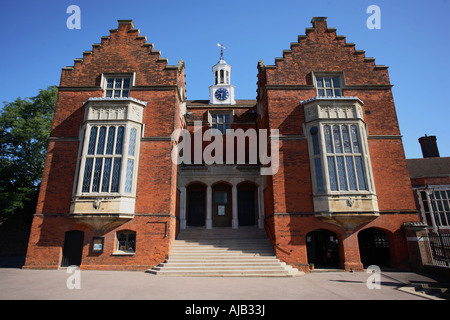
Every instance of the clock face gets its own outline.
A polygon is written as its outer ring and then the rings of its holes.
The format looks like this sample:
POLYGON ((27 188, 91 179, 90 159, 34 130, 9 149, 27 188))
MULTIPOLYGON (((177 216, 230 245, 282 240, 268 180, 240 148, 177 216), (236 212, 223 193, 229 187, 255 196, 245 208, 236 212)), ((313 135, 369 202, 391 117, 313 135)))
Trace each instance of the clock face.
POLYGON ((229 95, 228 90, 224 88, 219 88, 219 89, 215 91, 215 96, 217 100, 223 101, 227 99, 229 95))

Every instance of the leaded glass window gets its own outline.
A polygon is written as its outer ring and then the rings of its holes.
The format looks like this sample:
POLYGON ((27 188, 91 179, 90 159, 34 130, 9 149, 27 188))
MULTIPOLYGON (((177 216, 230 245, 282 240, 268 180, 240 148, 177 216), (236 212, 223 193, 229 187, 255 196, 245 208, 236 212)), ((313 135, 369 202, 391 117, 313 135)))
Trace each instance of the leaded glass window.
POLYGON ((96 125, 92 126, 88 126, 87 135, 88 142, 86 155, 84 155, 84 164, 82 163, 82 178, 81 192, 86 193, 116 193, 120 192, 131 193, 133 184, 133 176, 135 168, 135 160, 137 144, 137 129, 133 127, 129 128, 128 149, 124 150, 125 146, 124 140, 127 127, 123 125, 96 125), (121 172, 125 170, 124 181, 121 182, 121 172), (127 155, 127 159, 123 160, 123 155, 125 151, 127 155), (123 191, 120 191, 120 184, 124 183, 123 191))
POLYGON ((230 129, 231 122, 231 118, 229 113, 220 114, 212 113, 211 116, 211 126, 213 130, 217 134, 226 134, 228 129, 230 129))
POLYGON ((127 162, 126 176, 125 187, 125 192, 127 193, 131 193, 132 187, 132 181, 134 164, 134 160, 132 159, 128 159, 127 162))
POLYGON ((227 192, 217 191, 219 192, 215 192, 215 200, 216 204, 227 204, 227 192))
POLYGON ((323 172, 322 167, 322 162, 320 149, 319 134, 318 136, 319 131, 317 127, 313 126, 310 130, 312 140, 313 148, 314 164, 314 168, 316 179, 316 187, 318 192, 323 192, 324 190, 323 172))
POLYGON ((128 97, 129 97, 129 93, 131 85, 131 77, 110 77, 106 79, 105 97, 113 98, 128 97))
POLYGON ((326 148, 328 172, 330 186, 330 190, 335 191, 350 191, 367 190, 367 187, 363 157, 357 125, 337 124, 333 125, 323 125, 323 134, 326 148))
POLYGON ((127 253, 135 253, 136 247, 136 233, 132 231, 123 231, 117 233, 117 251, 127 253))
POLYGON ((340 78, 338 77, 316 77, 316 81, 317 89, 318 96, 324 97, 328 97, 341 96, 342 94, 341 89, 340 78))

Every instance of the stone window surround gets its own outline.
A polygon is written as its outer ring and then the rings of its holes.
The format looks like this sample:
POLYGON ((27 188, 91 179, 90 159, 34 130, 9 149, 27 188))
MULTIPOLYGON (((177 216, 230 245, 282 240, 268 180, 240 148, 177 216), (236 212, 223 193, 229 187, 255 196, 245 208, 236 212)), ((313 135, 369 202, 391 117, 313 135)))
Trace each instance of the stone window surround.
POLYGON ((367 138, 368 134, 365 121, 364 121, 362 108, 364 104, 358 97, 340 97, 315 97, 301 103, 305 113, 305 122, 303 125, 303 130, 307 138, 310 160, 313 189, 314 209, 316 214, 325 214, 357 212, 363 212, 376 213, 379 211, 370 160, 367 138), (323 126, 337 124, 357 125, 359 129, 359 136, 364 162, 365 177, 367 186, 367 190, 332 191, 330 185, 323 132, 323 126), (312 140, 310 129, 315 126, 319 129, 319 140, 324 188, 324 192, 318 192, 314 164, 314 153, 312 140))
POLYGON ((146 103, 133 98, 90 98, 84 103, 85 111, 84 121, 80 129, 79 141, 81 141, 78 154, 75 183, 74 183, 70 214, 76 216, 102 215, 106 214, 122 216, 129 218, 134 215, 139 156, 140 142, 143 130, 142 120, 143 112, 146 103), (87 129, 93 126, 125 126, 125 131, 123 145, 122 159, 128 159, 128 149, 129 133, 132 127, 137 130, 132 181, 131 193, 124 193, 127 161, 122 161, 121 166, 119 186, 119 192, 95 192, 83 193, 81 188, 84 174, 85 153, 89 142, 84 136, 87 129))

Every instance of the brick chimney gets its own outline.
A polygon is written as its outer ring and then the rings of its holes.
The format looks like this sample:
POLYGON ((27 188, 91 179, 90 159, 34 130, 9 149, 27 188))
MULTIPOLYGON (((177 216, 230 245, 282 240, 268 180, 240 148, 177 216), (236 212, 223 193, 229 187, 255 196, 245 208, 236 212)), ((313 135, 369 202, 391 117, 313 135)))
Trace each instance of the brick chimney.
POLYGON ((313 28, 320 32, 326 32, 327 28, 327 17, 313 17, 311 21, 313 28))
POLYGON ((436 141, 436 136, 427 136, 427 134, 425 134, 425 136, 419 138, 418 140, 421 146, 422 152, 424 158, 436 157, 440 157, 439 152, 436 141))

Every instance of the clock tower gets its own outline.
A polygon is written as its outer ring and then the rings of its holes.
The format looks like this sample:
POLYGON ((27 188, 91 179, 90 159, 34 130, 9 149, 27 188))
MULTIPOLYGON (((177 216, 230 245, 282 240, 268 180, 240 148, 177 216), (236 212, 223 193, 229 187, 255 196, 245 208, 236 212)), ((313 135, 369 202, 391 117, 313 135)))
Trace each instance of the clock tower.
POLYGON ((214 85, 209 87, 210 91, 210 104, 235 104, 234 95, 234 86, 232 86, 230 81, 231 75, 231 66, 227 64, 223 58, 223 51, 224 47, 222 45, 218 44, 221 48, 221 54, 220 59, 218 63, 212 67, 214 78, 214 85))

